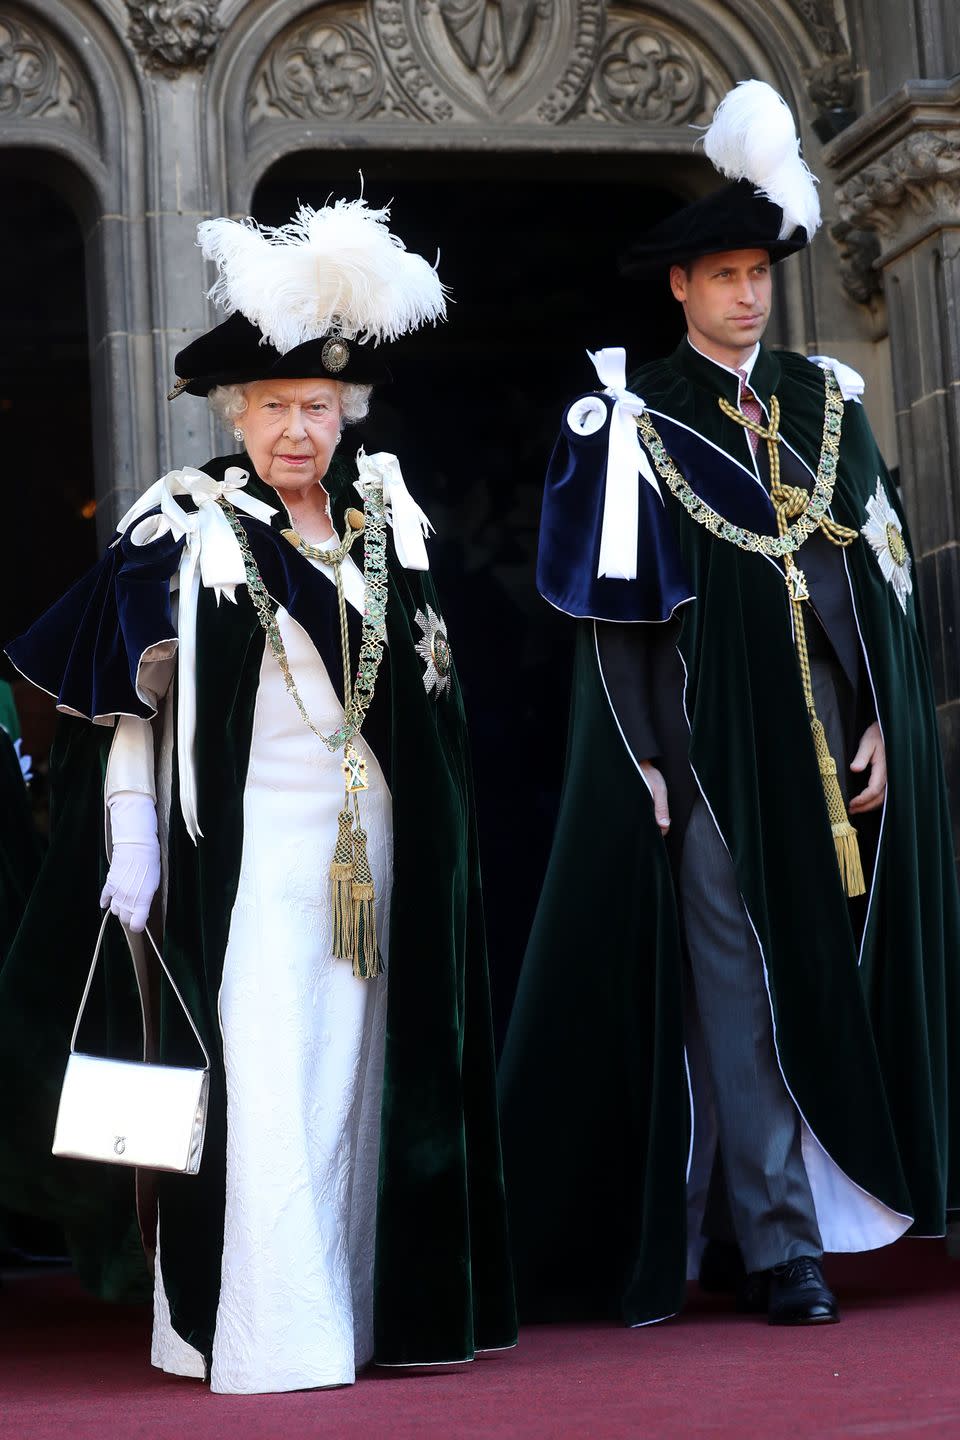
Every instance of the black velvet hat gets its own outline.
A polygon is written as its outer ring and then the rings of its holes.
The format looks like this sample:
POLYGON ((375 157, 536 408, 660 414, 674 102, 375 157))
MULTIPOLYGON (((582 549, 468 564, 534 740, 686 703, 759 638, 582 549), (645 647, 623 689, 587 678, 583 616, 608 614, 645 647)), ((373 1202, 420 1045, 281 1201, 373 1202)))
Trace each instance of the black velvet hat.
POLYGON ((283 354, 263 339, 260 330, 238 311, 226 320, 195 340, 176 355, 174 365, 177 383, 168 398, 184 393, 204 396, 217 386, 271 379, 327 378, 348 383, 367 384, 383 383, 391 379, 385 357, 386 347, 359 343, 332 333, 306 341, 283 354))
POLYGON ((747 79, 722 98, 702 139, 704 152, 720 175, 733 182, 691 203, 656 225, 627 251, 623 267, 627 273, 685 263, 701 256, 733 250, 764 249, 774 264, 809 245, 821 221, 815 181, 802 158, 794 118, 785 101, 765 82, 747 79))
POLYGON ((288 225, 264 228, 252 220, 240 222, 224 218, 205 221, 198 226, 198 243, 206 258, 215 261, 219 274, 209 296, 230 312, 229 318, 179 352, 174 363, 178 380, 169 398, 185 392, 203 396, 216 386, 268 379, 326 378, 348 383, 375 384, 390 379, 384 346, 424 324, 445 318, 446 293, 433 267, 420 256, 409 252, 388 227, 389 209, 371 210, 363 199, 340 200, 316 210, 303 204, 288 225))
POLYGON ((689 204, 657 224, 625 253, 623 268, 626 274, 688 262, 701 256, 734 250, 761 249, 768 252, 772 264, 805 248, 810 239, 804 226, 797 226, 788 238, 780 239, 784 211, 758 192, 754 182, 739 180, 689 204))

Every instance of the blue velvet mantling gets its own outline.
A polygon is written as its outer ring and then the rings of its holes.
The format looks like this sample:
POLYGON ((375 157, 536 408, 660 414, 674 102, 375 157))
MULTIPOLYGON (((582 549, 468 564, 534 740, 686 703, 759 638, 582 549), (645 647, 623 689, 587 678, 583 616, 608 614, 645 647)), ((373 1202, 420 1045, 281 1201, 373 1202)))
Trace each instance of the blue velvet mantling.
MULTIPOLYGON (((608 423, 591 435, 578 434, 564 421, 548 468, 541 517, 537 573, 538 590, 549 603, 570 616, 620 622, 662 622, 693 595, 684 566, 673 524, 662 501, 644 478, 639 481, 639 512, 636 580, 597 578, 604 501, 611 401, 600 395, 608 410, 608 423)), ((763 535, 777 535, 774 510, 764 486, 742 465, 694 431, 651 408, 650 415, 669 454, 693 491, 708 505, 733 524, 763 535)))
POLYGON ((649 414, 671 458, 697 496, 730 523, 763 535, 777 536, 775 513, 767 491, 758 479, 723 450, 707 441, 695 431, 650 408, 649 414))
POLYGON ((591 435, 582 435, 570 428, 565 417, 547 472, 540 527, 537 578, 538 590, 549 603, 571 616, 625 622, 660 622, 668 619, 676 607, 692 597, 677 544, 661 500, 645 480, 640 481, 636 580, 628 581, 597 576, 603 514, 611 401, 601 396, 608 409, 608 423, 591 435))
MULTIPOLYGON (((143 546, 134 545, 128 532, 109 548, 99 562, 30 627, 26 633, 6 647, 8 656, 27 679, 56 697, 59 707, 92 720, 108 721, 126 713, 149 719, 155 712, 136 692, 136 676, 143 653, 152 645, 177 638, 170 604, 170 581, 178 568, 183 542, 168 535, 143 546)), ((269 594, 304 628, 321 657, 342 702, 342 671, 336 591, 328 578, 297 553, 277 530, 238 511, 269 594)), ((351 630, 356 632, 360 619, 351 612, 351 630)), ((352 633, 352 650, 356 653, 357 635, 352 633)))

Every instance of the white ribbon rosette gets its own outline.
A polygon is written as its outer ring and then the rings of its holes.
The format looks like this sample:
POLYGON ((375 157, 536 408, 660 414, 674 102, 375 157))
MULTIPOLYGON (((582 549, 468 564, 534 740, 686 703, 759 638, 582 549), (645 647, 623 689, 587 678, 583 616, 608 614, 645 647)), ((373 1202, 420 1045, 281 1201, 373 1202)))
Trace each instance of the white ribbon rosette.
POLYGON ((427 571, 430 567, 424 540, 435 530, 431 522, 407 490, 397 457, 389 452, 379 452, 368 456, 361 447, 356 458, 358 470, 357 490, 364 499, 370 480, 382 484, 385 514, 393 529, 394 543, 398 559, 405 569, 427 571))
POLYGON ((245 582, 244 560, 237 540, 217 500, 224 497, 236 509, 268 524, 276 510, 244 492, 249 473, 232 465, 221 482, 193 467, 168 472, 144 493, 122 517, 117 528, 124 535, 132 526, 131 542, 142 547, 168 535, 185 541, 179 564, 178 667, 178 770, 181 808, 187 832, 194 841, 203 834, 198 824, 194 748, 196 725, 196 628, 198 599, 201 584, 213 590, 218 605, 222 596, 235 603, 235 586, 245 582), (189 513, 177 503, 176 496, 193 498, 197 509, 189 513), (159 505, 160 515, 145 515, 159 505))
POLYGON ((637 549, 639 514, 639 480, 641 475, 663 501, 660 488, 638 434, 635 417, 643 413, 646 407, 642 399, 627 389, 625 373, 626 353, 620 346, 588 353, 604 391, 614 402, 610 421, 603 515, 597 577, 631 580, 637 576, 637 549))
POLYGON ((857 371, 833 357, 822 355, 812 355, 807 358, 822 370, 832 370, 845 402, 852 400, 856 403, 862 403, 861 398, 865 391, 865 381, 857 371))

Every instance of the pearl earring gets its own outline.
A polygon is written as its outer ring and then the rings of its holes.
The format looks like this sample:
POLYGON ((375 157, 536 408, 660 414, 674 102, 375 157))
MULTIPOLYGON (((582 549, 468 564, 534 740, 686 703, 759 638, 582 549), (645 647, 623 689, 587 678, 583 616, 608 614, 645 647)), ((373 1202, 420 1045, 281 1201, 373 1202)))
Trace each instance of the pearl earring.
POLYGON ((244 440, 244 432, 239 427, 235 427, 233 432, 233 436, 236 442, 242 444, 244 440))

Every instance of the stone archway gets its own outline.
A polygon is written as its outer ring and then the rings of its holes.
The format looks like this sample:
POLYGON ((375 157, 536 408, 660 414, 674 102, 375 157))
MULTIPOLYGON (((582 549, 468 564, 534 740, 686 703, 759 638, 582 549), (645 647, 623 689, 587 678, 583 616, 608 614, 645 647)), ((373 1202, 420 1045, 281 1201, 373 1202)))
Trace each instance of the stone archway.
MULTIPOLYGON (((275 0, 253 4, 238 2, 224 8, 225 31, 212 61, 205 89, 208 155, 220 157, 220 170, 210 178, 213 203, 234 214, 248 211, 258 182, 281 157, 303 150, 363 152, 369 150, 614 154, 634 156, 640 180, 655 184, 668 166, 681 193, 696 194, 709 174, 695 159, 691 126, 706 123, 719 96, 737 79, 752 75, 770 80, 792 104, 814 149, 812 123, 853 103, 849 58, 832 0, 790 0, 773 8, 757 0, 533 0, 275 0)), ((784 276, 779 340, 798 345, 816 332, 811 266, 807 258, 784 276)))

